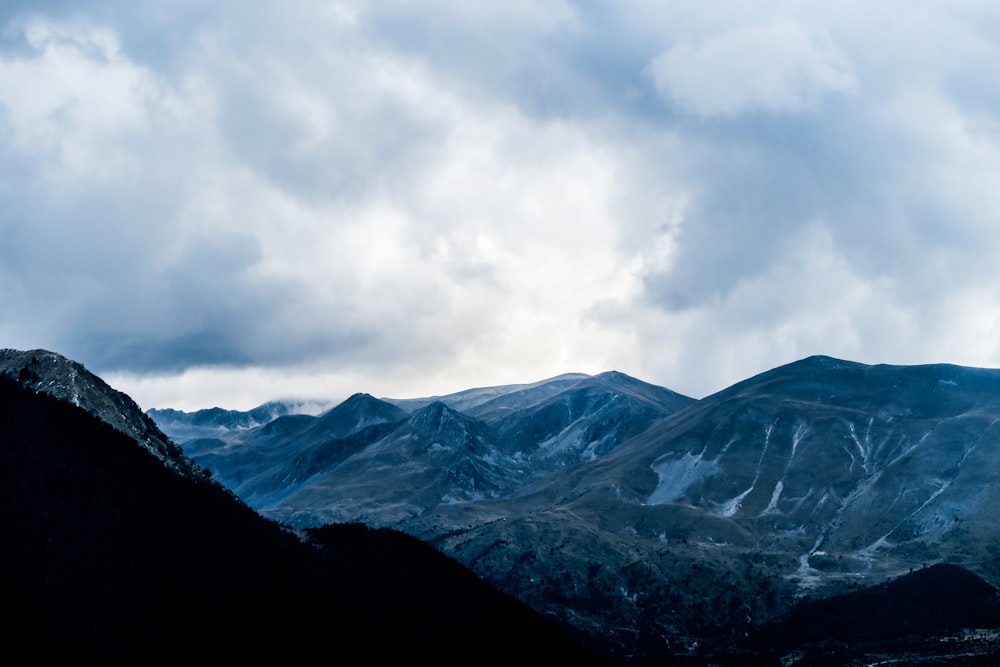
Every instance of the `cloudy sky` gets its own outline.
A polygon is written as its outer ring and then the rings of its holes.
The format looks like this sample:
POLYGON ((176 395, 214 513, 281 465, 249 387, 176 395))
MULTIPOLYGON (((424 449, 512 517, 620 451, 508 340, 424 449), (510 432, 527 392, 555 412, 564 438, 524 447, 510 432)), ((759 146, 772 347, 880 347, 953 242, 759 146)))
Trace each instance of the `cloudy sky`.
POLYGON ((249 407, 278 396, 342 398, 355 391, 408 397, 613 368, 699 398, 763 370, 815 353, 870 363, 948 363, 1000 367, 1000 14, 995 1, 773 2, 604 0, 203 2, 199 0, 58 2, 4 0, 0 5, 0 347, 53 349, 82 362, 147 407, 249 407))

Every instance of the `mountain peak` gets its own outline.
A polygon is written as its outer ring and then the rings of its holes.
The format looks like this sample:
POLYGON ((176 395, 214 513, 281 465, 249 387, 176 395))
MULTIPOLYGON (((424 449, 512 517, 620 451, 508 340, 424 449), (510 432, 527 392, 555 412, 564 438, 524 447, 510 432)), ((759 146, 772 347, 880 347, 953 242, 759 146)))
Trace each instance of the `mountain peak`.
POLYGON ((352 395, 344 401, 322 414, 312 428, 321 431, 330 437, 344 437, 351 433, 356 432, 367 426, 384 423, 401 421, 409 415, 406 411, 392 404, 374 397, 369 394, 360 392, 352 395))
POLYGON ((431 433, 437 434, 456 443, 468 444, 473 442, 483 426, 482 422, 453 409, 441 401, 435 401, 412 414, 408 422, 413 427, 431 433))
POLYGON ((811 355, 782 366, 779 366, 772 370, 791 369, 821 369, 825 370, 844 369, 856 369, 865 368, 867 365, 857 362, 849 361, 826 355, 811 355))
POLYGON ((361 406, 386 405, 387 403, 378 399, 367 393, 362 392, 358 392, 353 394, 333 409, 347 406, 356 407, 361 406))
POLYGON ((426 406, 418 410, 412 414, 409 421, 412 425, 429 430, 436 430, 443 423, 448 420, 457 420, 465 416, 453 409, 442 401, 436 400, 426 406))
POLYGON ((355 393, 339 404, 319 416, 321 420, 325 420, 335 415, 352 414, 375 418, 380 418, 384 421, 396 421, 405 418, 408 413, 389 402, 376 398, 366 393, 355 393))

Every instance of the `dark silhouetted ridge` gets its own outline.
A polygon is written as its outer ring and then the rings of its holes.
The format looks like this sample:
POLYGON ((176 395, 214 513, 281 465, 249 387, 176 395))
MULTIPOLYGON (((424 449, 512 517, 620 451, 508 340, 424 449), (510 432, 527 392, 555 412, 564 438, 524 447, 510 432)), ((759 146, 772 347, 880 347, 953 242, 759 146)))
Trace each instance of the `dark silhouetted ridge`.
POLYGON ((863 642, 885 642, 910 637, 933 637, 966 628, 1000 628, 1000 610, 996 589, 975 574, 955 565, 939 564, 916 571, 875 587, 801 604, 780 620, 766 624, 757 630, 749 644, 756 648, 787 648, 825 642, 856 644, 863 642))

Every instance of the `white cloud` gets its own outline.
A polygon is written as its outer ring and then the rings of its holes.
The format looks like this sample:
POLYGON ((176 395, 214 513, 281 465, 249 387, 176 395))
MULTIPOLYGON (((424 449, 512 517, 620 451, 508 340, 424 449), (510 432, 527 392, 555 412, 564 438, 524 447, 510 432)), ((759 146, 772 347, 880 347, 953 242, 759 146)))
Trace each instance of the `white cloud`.
POLYGON ((828 95, 855 93, 858 85, 850 59, 821 28, 807 29, 789 18, 778 18, 729 31, 696 44, 686 37, 649 62, 648 71, 659 93, 665 101, 676 103, 684 110, 707 116, 728 116, 746 111, 797 112, 815 105, 828 95))
MULTIPOLYGON (((120 378, 126 390, 161 392, 165 382, 190 391, 190 377, 177 370, 213 367, 227 377, 241 377, 238 367, 246 364, 260 384, 252 394, 263 402, 288 373, 315 387, 295 366, 308 361, 330 391, 346 391, 338 377, 395 377, 397 388, 411 387, 415 376, 427 383, 518 381, 526 375, 557 374, 568 366, 600 371, 618 340, 615 333, 595 327, 586 312, 594 302, 629 290, 636 278, 617 265, 617 226, 608 205, 614 165, 605 146, 574 125, 531 119, 504 101, 468 99, 418 61, 367 48, 325 46, 305 68, 267 49, 236 62, 226 33, 201 34, 191 44, 198 68, 158 80, 121 53, 115 33, 101 28, 98 50, 79 47, 87 33, 66 47, 82 80, 118 82, 116 103, 135 112, 108 124, 100 117, 81 113, 71 131, 60 126, 51 131, 61 142, 71 137, 102 157, 151 160, 143 169, 94 182, 86 168, 94 157, 72 164, 77 190, 66 189, 68 208, 85 192, 113 202, 124 183, 136 188, 142 198, 112 215, 84 206, 75 221, 69 212, 56 212, 47 226, 22 228, 26 287, 37 295, 42 273, 52 272, 93 288, 62 294, 54 284, 49 293, 68 304, 61 316, 36 332, 42 344, 54 346, 120 378), (52 242, 79 256, 75 276, 40 248, 52 242), (77 230, 72 249, 63 237, 73 224, 77 230), (156 188, 167 177, 173 188, 158 196, 156 188), (149 374, 163 372, 172 380, 149 379, 149 374), (95 264, 94 253, 112 260, 95 264)), ((51 81, 60 70, 46 46, 9 67, 35 68, 51 81)), ((18 131, 49 120, 47 108, 33 114, 14 114, 18 131)), ((45 306, 25 301, 17 309, 37 315, 45 306)))
POLYGON ((56 171, 51 177, 59 179, 61 170, 70 170, 62 178, 114 178, 127 166, 115 160, 116 151, 108 151, 105 144, 115 136, 130 131, 141 131, 147 123, 146 105, 156 94, 149 72, 123 58, 116 34, 104 27, 72 27, 33 20, 23 27, 25 39, 36 54, 34 58, 0 61, 0 103, 16 133, 13 146, 20 151, 50 155, 47 167, 56 171))
POLYGON ((775 241, 770 250, 769 266, 764 272, 742 279, 731 291, 680 312, 664 311, 652 306, 630 314, 638 329, 636 334, 641 350, 641 364, 659 378, 684 378, 672 388, 698 397, 722 389, 730 383, 787 362, 816 353, 864 361, 880 362, 922 351, 916 312, 897 304, 895 280, 888 276, 869 277, 859 272, 837 246, 829 226, 815 221, 790 238, 775 241))

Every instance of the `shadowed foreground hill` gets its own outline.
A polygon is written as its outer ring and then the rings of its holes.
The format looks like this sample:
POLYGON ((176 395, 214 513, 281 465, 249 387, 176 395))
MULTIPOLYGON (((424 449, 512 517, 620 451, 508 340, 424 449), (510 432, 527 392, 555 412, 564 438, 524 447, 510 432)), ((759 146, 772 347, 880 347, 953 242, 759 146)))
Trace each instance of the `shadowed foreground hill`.
POLYGON ((755 661, 763 661, 766 656, 796 655, 801 665, 845 665, 860 662, 867 664, 896 664, 901 663, 991 665, 998 664, 996 628, 1000 627, 1000 601, 997 590, 975 574, 955 565, 937 564, 870 588, 824 599, 803 602, 782 618, 763 625, 754 631, 745 643, 755 661), (970 629, 979 629, 979 637, 970 629))
POLYGON ((0 635, 7 650, 38 662, 69 658, 136 664, 276 658, 285 663, 321 655, 331 658, 428 658, 435 664, 507 662, 542 653, 580 664, 593 660, 545 619, 486 586, 454 562, 388 532, 337 526, 322 529, 321 544, 303 544, 297 537, 264 520, 213 482, 176 474, 130 438, 77 407, 0 376, 0 609, 7 620, 0 635))

